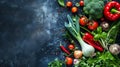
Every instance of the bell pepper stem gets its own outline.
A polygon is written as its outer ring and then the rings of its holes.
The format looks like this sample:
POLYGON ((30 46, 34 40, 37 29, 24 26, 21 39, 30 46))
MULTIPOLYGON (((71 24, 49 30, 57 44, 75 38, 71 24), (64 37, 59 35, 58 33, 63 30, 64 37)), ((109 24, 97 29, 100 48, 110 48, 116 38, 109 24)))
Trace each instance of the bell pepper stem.
POLYGON ((112 14, 113 13, 117 13, 120 14, 120 11, 119 11, 115 9, 111 9, 112 14))

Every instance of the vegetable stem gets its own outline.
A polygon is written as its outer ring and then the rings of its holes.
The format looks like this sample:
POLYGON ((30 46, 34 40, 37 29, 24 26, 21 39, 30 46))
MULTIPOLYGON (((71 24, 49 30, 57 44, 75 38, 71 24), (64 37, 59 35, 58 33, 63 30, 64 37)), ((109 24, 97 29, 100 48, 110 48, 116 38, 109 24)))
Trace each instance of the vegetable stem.
POLYGON ((86 31, 90 33, 92 32, 90 31, 84 27, 81 26, 79 27, 86 31))
POLYGON ((111 9, 112 14, 113 13, 117 13, 120 14, 120 11, 119 11, 115 9, 111 9))

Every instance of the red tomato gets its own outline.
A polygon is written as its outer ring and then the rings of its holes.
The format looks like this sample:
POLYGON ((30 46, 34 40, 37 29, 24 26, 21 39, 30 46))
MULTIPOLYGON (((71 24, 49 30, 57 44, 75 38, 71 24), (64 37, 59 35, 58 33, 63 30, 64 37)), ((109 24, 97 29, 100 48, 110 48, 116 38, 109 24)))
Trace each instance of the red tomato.
POLYGON ((68 46, 69 50, 73 50, 75 48, 73 44, 71 44, 68 46))
POLYGON ((71 11, 72 13, 76 13, 78 10, 78 8, 76 7, 72 7, 71 11))
POLYGON ((84 6, 84 1, 82 0, 79 2, 80 6, 84 6))
POLYGON ((87 17, 84 16, 80 18, 79 21, 80 25, 85 26, 88 22, 88 21, 87 17))
POLYGON ((69 1, 67 2, 66 3, 67 8, 68 7, 72 7, 72 3, 73 2, 69 1))
POLYGON ((67 65, 72 65, 73 63, 73 59, 69 57, 66 57, 66 61, 65 59, 67 65))
POLYGON ((93 30, 95 30, 98 26, 98 22, 94 21, 90 22, 88 24, 88 29, 93 30))

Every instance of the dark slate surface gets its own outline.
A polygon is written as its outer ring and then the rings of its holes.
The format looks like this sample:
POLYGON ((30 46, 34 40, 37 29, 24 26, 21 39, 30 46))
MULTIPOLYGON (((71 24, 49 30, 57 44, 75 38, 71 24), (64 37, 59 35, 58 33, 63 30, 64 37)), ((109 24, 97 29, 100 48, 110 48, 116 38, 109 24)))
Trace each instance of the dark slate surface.
POLYGON ((61 14, 61 18, 60 17, 61 9, 57 3, 57 1, 55 0, 0 0, 0 67, 47 67, 47 63, 58 57, 62 57, 62 55, 60 53, 60 49, 58 49, 59 45, 58 45, 60 40, 62 39, 61 36, 63 26, 62 23, 57 19, 61 19, 63 16, 64 18, 64 14, 65 13, 61 14))
MULTIPOLYGON (((47 67, 48 62, 49 62, 55 59, 56 58, 62 59, 63 57, 63 56, 59 48, 59 42, 62 41, 63 41, 62 35, 64 30, 63 31, 64 26, 63 25, 66 20, 66 14, 70 13, 68 10, 64 9, 58 5, 57 0, 0 0, 0 67, 47 67)), ((74 2, 80 0, 71 0, 74 2)))

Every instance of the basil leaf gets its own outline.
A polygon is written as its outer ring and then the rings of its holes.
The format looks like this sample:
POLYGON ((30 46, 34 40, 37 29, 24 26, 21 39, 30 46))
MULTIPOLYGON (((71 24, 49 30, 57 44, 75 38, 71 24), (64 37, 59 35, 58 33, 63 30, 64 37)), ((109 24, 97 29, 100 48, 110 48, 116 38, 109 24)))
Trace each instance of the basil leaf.
POLYGON ((97 29, 97 33, 102 33, 102 27, 99 26, 97 29))

